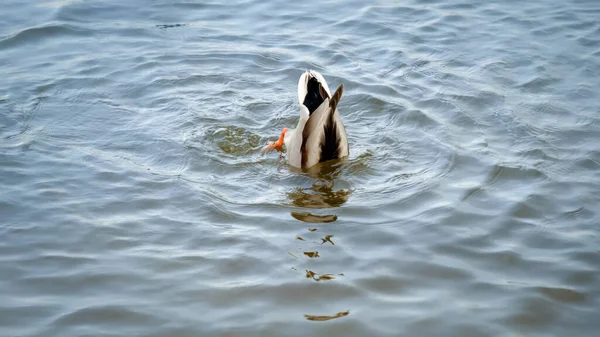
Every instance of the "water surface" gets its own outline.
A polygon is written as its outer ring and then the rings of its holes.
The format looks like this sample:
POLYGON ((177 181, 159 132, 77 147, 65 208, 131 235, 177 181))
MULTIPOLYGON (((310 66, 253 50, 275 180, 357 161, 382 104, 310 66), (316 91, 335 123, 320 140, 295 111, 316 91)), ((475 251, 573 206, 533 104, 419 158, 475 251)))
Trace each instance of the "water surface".
POLYGON ((0 336, 593 336, 599 328, 600 127, 598 98, 600 83, 600 2, 592 0, 542 1, 293 1, 186 2, 182 1, 7 1, 0 16, 0 311, 0 336), (349 136, 351 157, 303 173, 291 168, 275 154, 261 156, 261 148, 285 127, 294 127, 298 117, 296 83, 306 68, 323 72, 331 87, 346 86, 340 107, 349 136))

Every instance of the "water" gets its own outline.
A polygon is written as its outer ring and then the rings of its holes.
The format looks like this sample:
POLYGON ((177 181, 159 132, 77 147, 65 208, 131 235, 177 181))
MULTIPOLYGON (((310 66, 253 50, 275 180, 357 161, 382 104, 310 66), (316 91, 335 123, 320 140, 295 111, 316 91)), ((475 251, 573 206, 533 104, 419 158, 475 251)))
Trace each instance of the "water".
POLYGON ((542 1, 342 1, 263 1, 221 2, 144 1, 7 1, 0 16, 0 283, 0 336, 594 336, 600 326, 600 236, 600 118, 598 100, 600 81, 600 3, 593 0, 542 1), (350 157, 306 173, 289 168, 276 154, 261 156, 261 147, 297 122, 296 83, 305 69, 322 71, 331 87, 346 86, 340 107, 350 140, 350 157))

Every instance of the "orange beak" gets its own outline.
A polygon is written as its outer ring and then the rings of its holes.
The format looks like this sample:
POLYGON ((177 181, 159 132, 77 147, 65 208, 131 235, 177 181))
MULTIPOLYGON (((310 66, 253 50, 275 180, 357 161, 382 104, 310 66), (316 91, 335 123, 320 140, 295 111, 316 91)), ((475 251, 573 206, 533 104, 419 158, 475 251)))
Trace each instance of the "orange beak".
POLYGON ((270 142, 264 150, 263 152, 266 153, 274 149, 280 152, 283 152, 284 137, 288 130, 289 129, 285 128, 282 131, 280 136, 277 142, 270 142))

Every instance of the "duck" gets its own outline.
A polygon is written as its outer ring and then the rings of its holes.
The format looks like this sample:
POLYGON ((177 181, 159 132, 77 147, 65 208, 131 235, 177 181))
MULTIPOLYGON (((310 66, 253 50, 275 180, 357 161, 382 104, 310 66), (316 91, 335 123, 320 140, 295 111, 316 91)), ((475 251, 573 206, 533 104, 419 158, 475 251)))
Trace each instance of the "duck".
POLYGON ((325 79, 319 72, 312 70, 307 70, 300 77, 298 83, 298 97, 300 113, 300 117, 296 128, 291 130, 284 128, 276 142, 269 142, 263 153, 273 150, 284 152, 284 146, 287 153, 287 161, 289 165, 301 169, 307 169, 323 162, 343 158, 349 156, 349 145, 346 131, 338 110, 338 106, 345 88, 341 83, 332 95, 325 79))

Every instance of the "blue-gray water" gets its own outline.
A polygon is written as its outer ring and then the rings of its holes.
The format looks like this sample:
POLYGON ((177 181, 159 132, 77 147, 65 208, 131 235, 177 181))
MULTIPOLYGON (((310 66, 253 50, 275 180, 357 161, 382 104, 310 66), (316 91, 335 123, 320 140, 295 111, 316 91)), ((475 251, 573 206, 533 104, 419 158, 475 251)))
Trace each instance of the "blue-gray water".
POLYGON ((79 1, 7 0, 0 14, 0 336, 595 336, 600 326, 600 2, 595 0, 537 1, 310 1, 79 1), (340 105, 352 150, 349 159, 322 167, 320 172, 302 173, 290 168, 275 154, 261 156, 261 147, 297 122, 296 81, 305 68, 322 72, 332 88, 344 83, 345 93, 340 105))

